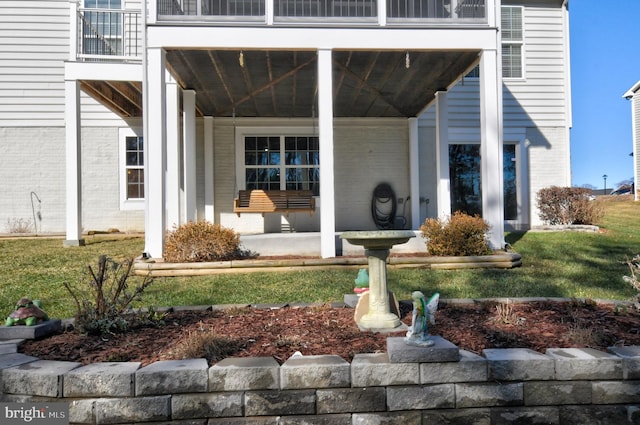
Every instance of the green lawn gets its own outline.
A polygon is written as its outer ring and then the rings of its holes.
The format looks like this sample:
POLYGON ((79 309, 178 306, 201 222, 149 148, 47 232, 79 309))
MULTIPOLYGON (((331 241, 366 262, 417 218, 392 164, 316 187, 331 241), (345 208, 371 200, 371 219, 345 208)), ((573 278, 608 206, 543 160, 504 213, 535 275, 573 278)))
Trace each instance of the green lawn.
MULTIPOLYGON (((640 205, 626 196, 605 200, 606 213, 601 224, 602 233, 545 232, 509 233, 505 239, 523 256, 523 267, 510 270, 468 270, 444 271, 409 269, 390 269, 388 275, 390 289, 401 299, 408 299, 411 291, 419 289, 428 294, 439 291, 444 298, 522 297, 527 296, 576 297, 611 299, 628 299, 635 295, 635 290, 621 278, 629 272, 625 260, 640 252, 640 205)), ((99 256, 105 254, 117 259, 133 258, 143 252, 142 238, 106 236, 88 236, 84 247, 63 248, 61 239, 0 239, 0 316, 4 317, 12 311, 13 305, 22 295, 43 300, 45 310, 53 317, 72 317, 75 309, 72 299, 63 287, 64 281, 76 284, 88 281, 84 275, 88 264, 96 264, 99 256)), ((186 305, 341 301, 344 294, 352 291, 356 270, 336 270, 237 274, 196 277, 157 278, 147 291, 141 306, 186 305)))

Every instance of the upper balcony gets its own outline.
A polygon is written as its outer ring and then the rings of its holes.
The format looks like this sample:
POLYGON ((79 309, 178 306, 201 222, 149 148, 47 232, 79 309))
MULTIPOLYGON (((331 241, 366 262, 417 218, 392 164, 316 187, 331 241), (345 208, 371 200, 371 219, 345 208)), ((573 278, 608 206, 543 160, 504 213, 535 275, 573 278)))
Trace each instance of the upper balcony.
POLYGON ((297 24, 335 26, 351 26, 370 25, 374 26, 397 25, 427 26, 438 25, 487 24, 486 0, 286 0, 157 0, 156 23, 194 23, 256 25, 293 25, 297 24))

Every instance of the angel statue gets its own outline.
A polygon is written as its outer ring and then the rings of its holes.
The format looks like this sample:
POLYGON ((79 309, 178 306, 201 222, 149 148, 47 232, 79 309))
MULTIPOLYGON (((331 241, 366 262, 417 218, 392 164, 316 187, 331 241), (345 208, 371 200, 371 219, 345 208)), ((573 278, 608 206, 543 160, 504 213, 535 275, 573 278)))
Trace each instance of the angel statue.
POLYGON ((413 304, 412 323, 408 330, 405 338, 405 342, 410 345, 422 346, 426 347, 434 345, 434 341, 429 338, 428 327, 428 323, 435 324, 435 313, 437 309, 439 298, 439 293, 435 293, 426 303, 424 294, 419 291, 414 291, 412 295, 413 304))

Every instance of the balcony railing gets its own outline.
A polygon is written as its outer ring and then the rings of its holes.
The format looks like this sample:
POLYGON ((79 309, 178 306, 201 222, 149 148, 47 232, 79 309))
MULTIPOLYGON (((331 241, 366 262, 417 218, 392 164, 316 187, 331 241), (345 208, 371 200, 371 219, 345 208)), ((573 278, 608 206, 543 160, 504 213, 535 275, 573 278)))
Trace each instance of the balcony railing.
POLYGON ((77 13, 78 19, 78 42, 77 59, 84 61, 121 61, 140 60, 142 56, 142 19, 140 11, 131 11, 107 9, 98 9, 80 8, 77 13))
POLYGON ((402 23, 443 23, 462 24, 466 22, 486 22, 486 0, 157 0, 158 21, 192 20, 209 21, 263 22, 269 24, 276 24, 280 22, 342 22, 346 24, 359 21, 402 23), (378 15, 383 13, 383 19, 378 15), (384 1, 383 5, 377 2, 384 1))

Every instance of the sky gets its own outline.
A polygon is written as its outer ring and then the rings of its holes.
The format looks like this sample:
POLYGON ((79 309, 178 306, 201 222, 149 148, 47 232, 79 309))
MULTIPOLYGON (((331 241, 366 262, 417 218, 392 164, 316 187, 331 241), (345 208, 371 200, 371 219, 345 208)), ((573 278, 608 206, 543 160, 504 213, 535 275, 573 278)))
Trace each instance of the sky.
POLYGON ((620 183, 633 177, 633 159, 629 154, 633 151, 631 120, 631 102, 623 98, 623 94, 640 80, 640 25, 636 25, 640 13, 640 0, 569 0, 573 124, 571 134, 572 186, 590 185, 597 188, 605 187, 603 175, 607 175, 606 188, 614 188, 620 183))

